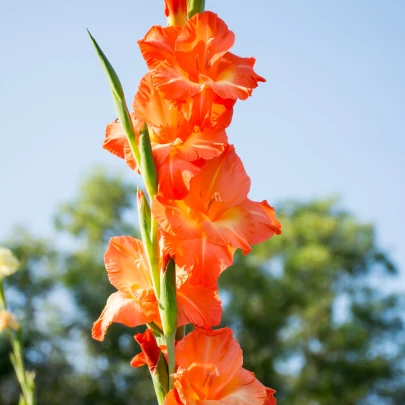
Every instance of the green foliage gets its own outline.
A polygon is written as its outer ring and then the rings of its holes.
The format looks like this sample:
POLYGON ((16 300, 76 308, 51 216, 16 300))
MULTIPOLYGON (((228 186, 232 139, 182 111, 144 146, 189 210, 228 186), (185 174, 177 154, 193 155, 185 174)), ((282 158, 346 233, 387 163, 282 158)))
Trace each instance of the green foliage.
MULTIPOLYGON (((354 216, 339 209, 336 201, 321 201, 307 203, 287 202, 277 209, 283 226, 283 234, 255 248, 249 256, 237 255, 235 265, 221 276, 221 296, 225 304, 225 323, 233 327, 244 351, 245 367, 253 371, 263 383, 276 389, 280 405, 364 405, 374 403, 381 405, 402 405, 405 397, 403 372, 404 342, 403 304, 398 296, 385 293, 378 286, 389 277, 395 277, 396 270, 389 257, 377 245, 373 225, 360 223, 354 216)), ((131 368, 129 362, 139 350, 133 336, 137 330, 113 324, 103 343, 92 340, 90 333, 93 322, 98 318, 113 287, 109 284, 103 262, 103 255, 110 236, 136 234, 135 215, 136 187, 117 177, 98 169, 93 175, 84 180, 76 199, 60 207, 55 218, 56 234, 52 242, 36 238, 18 228, 4 244, 11 248, 22 263, 22 270, 7 278, 6 287, 9 306, 23 324, 27 369, 35 369, 39 405, 88 405, 151 404, 156 402, 148 370, 131 368)), ((0 403, 6 405, 17 404, 19 392, 8 358, 9 346, 0 335, 0 403)))
POLYGON ((300 405, 359 404, 376 395, 379 404, 401 404, 392 399, 400 390, 393 382, 403 381, 404 325, 401 310, 403 306, 398 296, 385 294, 373 286, 373 278, 382 281, 396 273, 395 267, 384 253, 376 245, 374 227, 369 224, 362 224, 350 214, 338 209, 337 202, 333 200, 307 203, 286 203, 277 210, 283 226, 283 234, 255 248, 253 253, 246 257, 239 255, 233 267, 225 272, 220 281, 223 289, 227 294, 226 320, 234 326, 243 349, 246 368, 252 369, 263 383, 278 390, 278 398, 281 404, 300 405))

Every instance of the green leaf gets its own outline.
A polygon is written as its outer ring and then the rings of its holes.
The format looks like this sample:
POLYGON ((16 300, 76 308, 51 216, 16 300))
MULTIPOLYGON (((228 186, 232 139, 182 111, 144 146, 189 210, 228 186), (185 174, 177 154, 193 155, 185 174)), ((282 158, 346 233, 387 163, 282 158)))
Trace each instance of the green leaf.
POLYGON ((140 166, 140 156, 136 141, 136 137, 131 117, 128 111, 123 89, 117 74, 109 61, 90 32, 87 30, 88 33, 95 49, 102 67, 107 77, 112 95, 116 113, 129 141, 131 149, 138 167, 140 166))

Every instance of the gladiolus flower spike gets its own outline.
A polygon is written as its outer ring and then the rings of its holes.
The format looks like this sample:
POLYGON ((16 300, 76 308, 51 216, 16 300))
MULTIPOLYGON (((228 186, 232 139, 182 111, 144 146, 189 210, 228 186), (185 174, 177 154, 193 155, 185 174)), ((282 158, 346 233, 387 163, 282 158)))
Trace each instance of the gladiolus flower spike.
POLYGON ((266 201, 256 202, 249 199, 250 180, 233 145, 228 143, 227 129, 231 122, 234 104, 239 100, 245 100, 264 79, 254 71, 255 58, 240 57, 230 52, 236 36, 214 12, 204 10, 205 0, 164 0, 168 27, 153 26, 138 43, 148 71, 142 79, 134 98, 133 111, 128 111, 122 88, 117 75, 95 40, 90 36, 110 85, 118 118, 107 126, 103 148, 123 159, 131 169, 141 175, 146 191, 138 190, 138 215, 142 241, 126 235, 111 238, 104 258, 109 280, 117 291, 110 296, 98 320, 94 324, 91 336, 101 341, 112 323, 121 323, 129 327, 147 325, 145 332, 134 336, 142 351, 130 362, 133 367, 148 365, 159 405, 192 405, 211 402, 220 405, 275 405, 274 390, 263 386, 253 374, 242 367, 242 351, 229 328, 212 329, 221 322, 222 311, 217 282, 220 274, 232 264, 235 251, 240 248, 247 255, 252 246, 282 232, 274 210, 266 201), (186 334, 187 325, 193 325, 194 331, 186 334))

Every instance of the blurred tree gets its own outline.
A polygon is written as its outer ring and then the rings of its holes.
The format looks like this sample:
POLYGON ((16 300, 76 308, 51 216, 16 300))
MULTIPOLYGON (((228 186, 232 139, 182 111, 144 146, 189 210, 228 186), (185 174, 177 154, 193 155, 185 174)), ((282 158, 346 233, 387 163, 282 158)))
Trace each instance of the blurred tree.
POLYGON ((239 255, 232 269, 226 271, 220 280, 227 301, 225 323, 230 323, 237 331, 236 335, 243 348, 246 368, 253 370, 262 382, 277 389, 279 404, 298 405, 355 405, 360 404, 399 405, 405 403, 404 376, 405 334, 402 303, 399 296, 385 293, 379 286, 398 272, 386 254, 377 247, 374 226, 360 223, 354 216, 338 209, 336 200, 307 203, 284 203, 277 212, 283 225, 283 234, 259 246, 248 256, 239 255))
MULTIPOLYGON (((310 204, 284 203, 278 211, 283 224, 283 235, 257 247, 247 256, 238 255, 234 266, 221 276, 222 298, 226 309, 224 323, 232 325, 243 348, 246 368, 253 370, 262 382, 278 390, 279 404, 296 405, 364 405, 378 401, 379 405, 403 405, 403 365, 399 360, 404 354, 404 327, 399 298, 378 289, 378 283, 395 274, 396 270, 389 259, 377 246, 373 226, 363 224, 347 213, 338 210, 336 201, 316 201, 310 204)), ((90 334, 91 326, 101 312, 109 295, 114 289, 109 285, 103 263, 103 254, 112 235, 136 234, 135 211, 136 188, 119 177, 98 170, 84 181, 76 199, 61 206, 55 220, 57 233, 52 242, 36 239, 20 229, 4 244, 11 248, 23 263, 22 269, 6 281, 9 305, 23 322, 28 367, 37 370, 38 403, 42 405, 83 405, 154 404, 153 390, 146 369, 133 370, 128 363, 139 350, 133 339, 136 330, 113 324, 103 343, 92 341, 90 334)), ((6 405, 15 404, 18 390, 7 355, 9 348, 4 339, 0 339, 0 403, 6 405)))

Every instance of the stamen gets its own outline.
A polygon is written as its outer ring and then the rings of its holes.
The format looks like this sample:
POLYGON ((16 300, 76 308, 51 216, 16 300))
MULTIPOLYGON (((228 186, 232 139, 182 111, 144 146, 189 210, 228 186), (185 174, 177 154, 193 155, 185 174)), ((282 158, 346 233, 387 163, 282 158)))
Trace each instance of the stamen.
POLYGON ((215 192, 210 199, 208 203, 207 209, 207 213, 208 212, 211 206, 214 201, 217 202, 222 202, 222 200, 220 194, 217 192, 215 192))
POLYGON ((214 370, 213 368, 213 371, 210 372, 210 371, 207 372, 205 380, 204 379, 203 388, 208 382, 208 387, 209 389, 212 385, 213 381, 213 377, 215 376, 219 376, 219 372, 216 366, 214 370))

